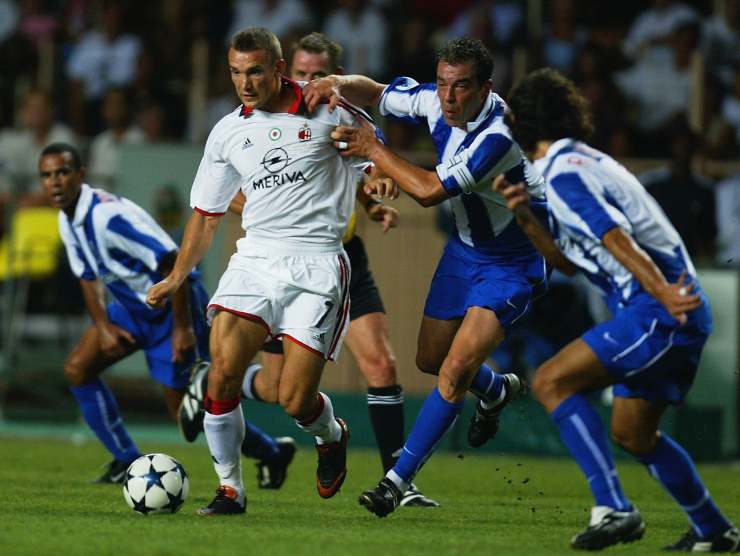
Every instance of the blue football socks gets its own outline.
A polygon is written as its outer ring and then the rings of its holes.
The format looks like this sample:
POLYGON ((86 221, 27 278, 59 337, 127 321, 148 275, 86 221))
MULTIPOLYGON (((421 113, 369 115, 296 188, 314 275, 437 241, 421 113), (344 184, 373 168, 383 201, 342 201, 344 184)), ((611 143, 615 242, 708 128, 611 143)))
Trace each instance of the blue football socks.
POLYGON ((251 458, 268 463, 272 463, 278 460, 280 454, 278 445, 274 438, 268 435, 260 429, 248 422, 245 422, 245 436, 241 448, 242 454, 251 458))
POLYGON ((505 382, 502 375, 495 372, 487 365, 483 364, 474 377, 469 390, 474 393, 478 398, 488 403, 492 403, 501 400, 505 382))
POLYGON ((70 388, 78 403, 85 421, 99 439, 111 453, 116 460, 128 463, 140 456, 140 452, 126 430, 115 399, 112 393, 101 380, 98 379, 91 383, 70 388))
POLYGON ((450 403, 443 398, 435 387, 425 401, 403 448, 401 455, 392 470, 388 472, 388 477, 396 483, 400 480, 403 484, 397 484, 403 491, 433 452, 443 436, 452 426, 463 408, 464 402, 450 403))
POLYGON ((577 393, 563 401, 553 412, 551 416, 559 430, 561 438, 582 470, 586 477, 595 500, 596 505, 609 507, 619 510, 628 510, 632 507, 622 490, 609 448, 607 435, 601 419, 585 398, 577 393))
POLYGON ((693 462, 688 454, 684 449, 665 433, 661 433, 655 451, 648 456, 638 459, 646 466, 653 477, 657 479, 686 512, 697 534, 702 538, 706 538, 729 529, 731 525, 715 504, 700 478, 693 462))

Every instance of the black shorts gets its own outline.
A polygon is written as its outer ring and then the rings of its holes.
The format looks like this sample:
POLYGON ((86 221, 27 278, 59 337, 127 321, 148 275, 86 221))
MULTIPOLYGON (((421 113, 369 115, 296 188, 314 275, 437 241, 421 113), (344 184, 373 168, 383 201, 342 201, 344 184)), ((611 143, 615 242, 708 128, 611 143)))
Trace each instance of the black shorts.
MULTIPOLYGON (((369 267, 367 254, 361 238, 355 235, 351 240, 344 244, 344 248, 348 256, 351 269, 351 278, 349 290, 350 294, 350 322, 367 314, 378 312, 385 313, 383 303, 369 267)), ((268 353, 283 354, 282 340, 276 339, 264 344, 263 351, 268 353)))

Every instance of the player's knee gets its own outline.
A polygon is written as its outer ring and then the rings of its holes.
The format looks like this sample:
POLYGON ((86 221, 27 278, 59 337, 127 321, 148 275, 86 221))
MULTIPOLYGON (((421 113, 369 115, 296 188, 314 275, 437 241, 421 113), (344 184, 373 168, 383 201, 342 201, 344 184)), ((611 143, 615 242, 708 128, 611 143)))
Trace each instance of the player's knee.
POLYGON ((72 387, 80 386, 90 381, 88 374, 85 370, 79 363, 79 362, 72 358, 68 358, 64 364, 64 376, 68 384, 72 387))
POLYGON ((374 356, 358 362, 361 369, 369 385, 373 387, 381 387, 393 385, 397 383, 396 362, 396 357, 389 353, 379 353, 374 356))
POLYGON ((550 380, 547 373, 541 368, 536 371, 536 372, 532 380, 531 386, 533 395, 539 402, 544 404, 554 393, 555 387, 554 381, 550 380))

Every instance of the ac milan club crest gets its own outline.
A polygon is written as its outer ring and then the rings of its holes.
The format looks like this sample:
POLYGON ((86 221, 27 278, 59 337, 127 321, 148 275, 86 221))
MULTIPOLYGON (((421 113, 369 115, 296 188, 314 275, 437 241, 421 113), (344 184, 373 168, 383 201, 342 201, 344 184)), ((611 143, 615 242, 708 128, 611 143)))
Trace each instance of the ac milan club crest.
POLYGON ((307 123, 304 123, 302 127, 298 130, 298 139, 302 142, 308 141, 312 138, 312 133, 310 128, 307 123))

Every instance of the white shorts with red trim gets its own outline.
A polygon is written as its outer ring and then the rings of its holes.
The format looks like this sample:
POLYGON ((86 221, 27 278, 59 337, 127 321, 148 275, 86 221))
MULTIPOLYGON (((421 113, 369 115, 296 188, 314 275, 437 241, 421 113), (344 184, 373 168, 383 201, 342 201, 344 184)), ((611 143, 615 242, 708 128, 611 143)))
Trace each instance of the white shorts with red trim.
POLYGON ((218 311, 227 311, 258 322, 266 328, 269 339, 284 337, 329 360, 335 360, 339 355, 343 338, 349 323, 349 295, 350 267, 346 253, 342 250, 324 253, 299 253, 276 250, 274 246, 250 245, 248 240, 239 240, 239 251, 232 256, 208 307, 208 319, 210 323, 218 311))

